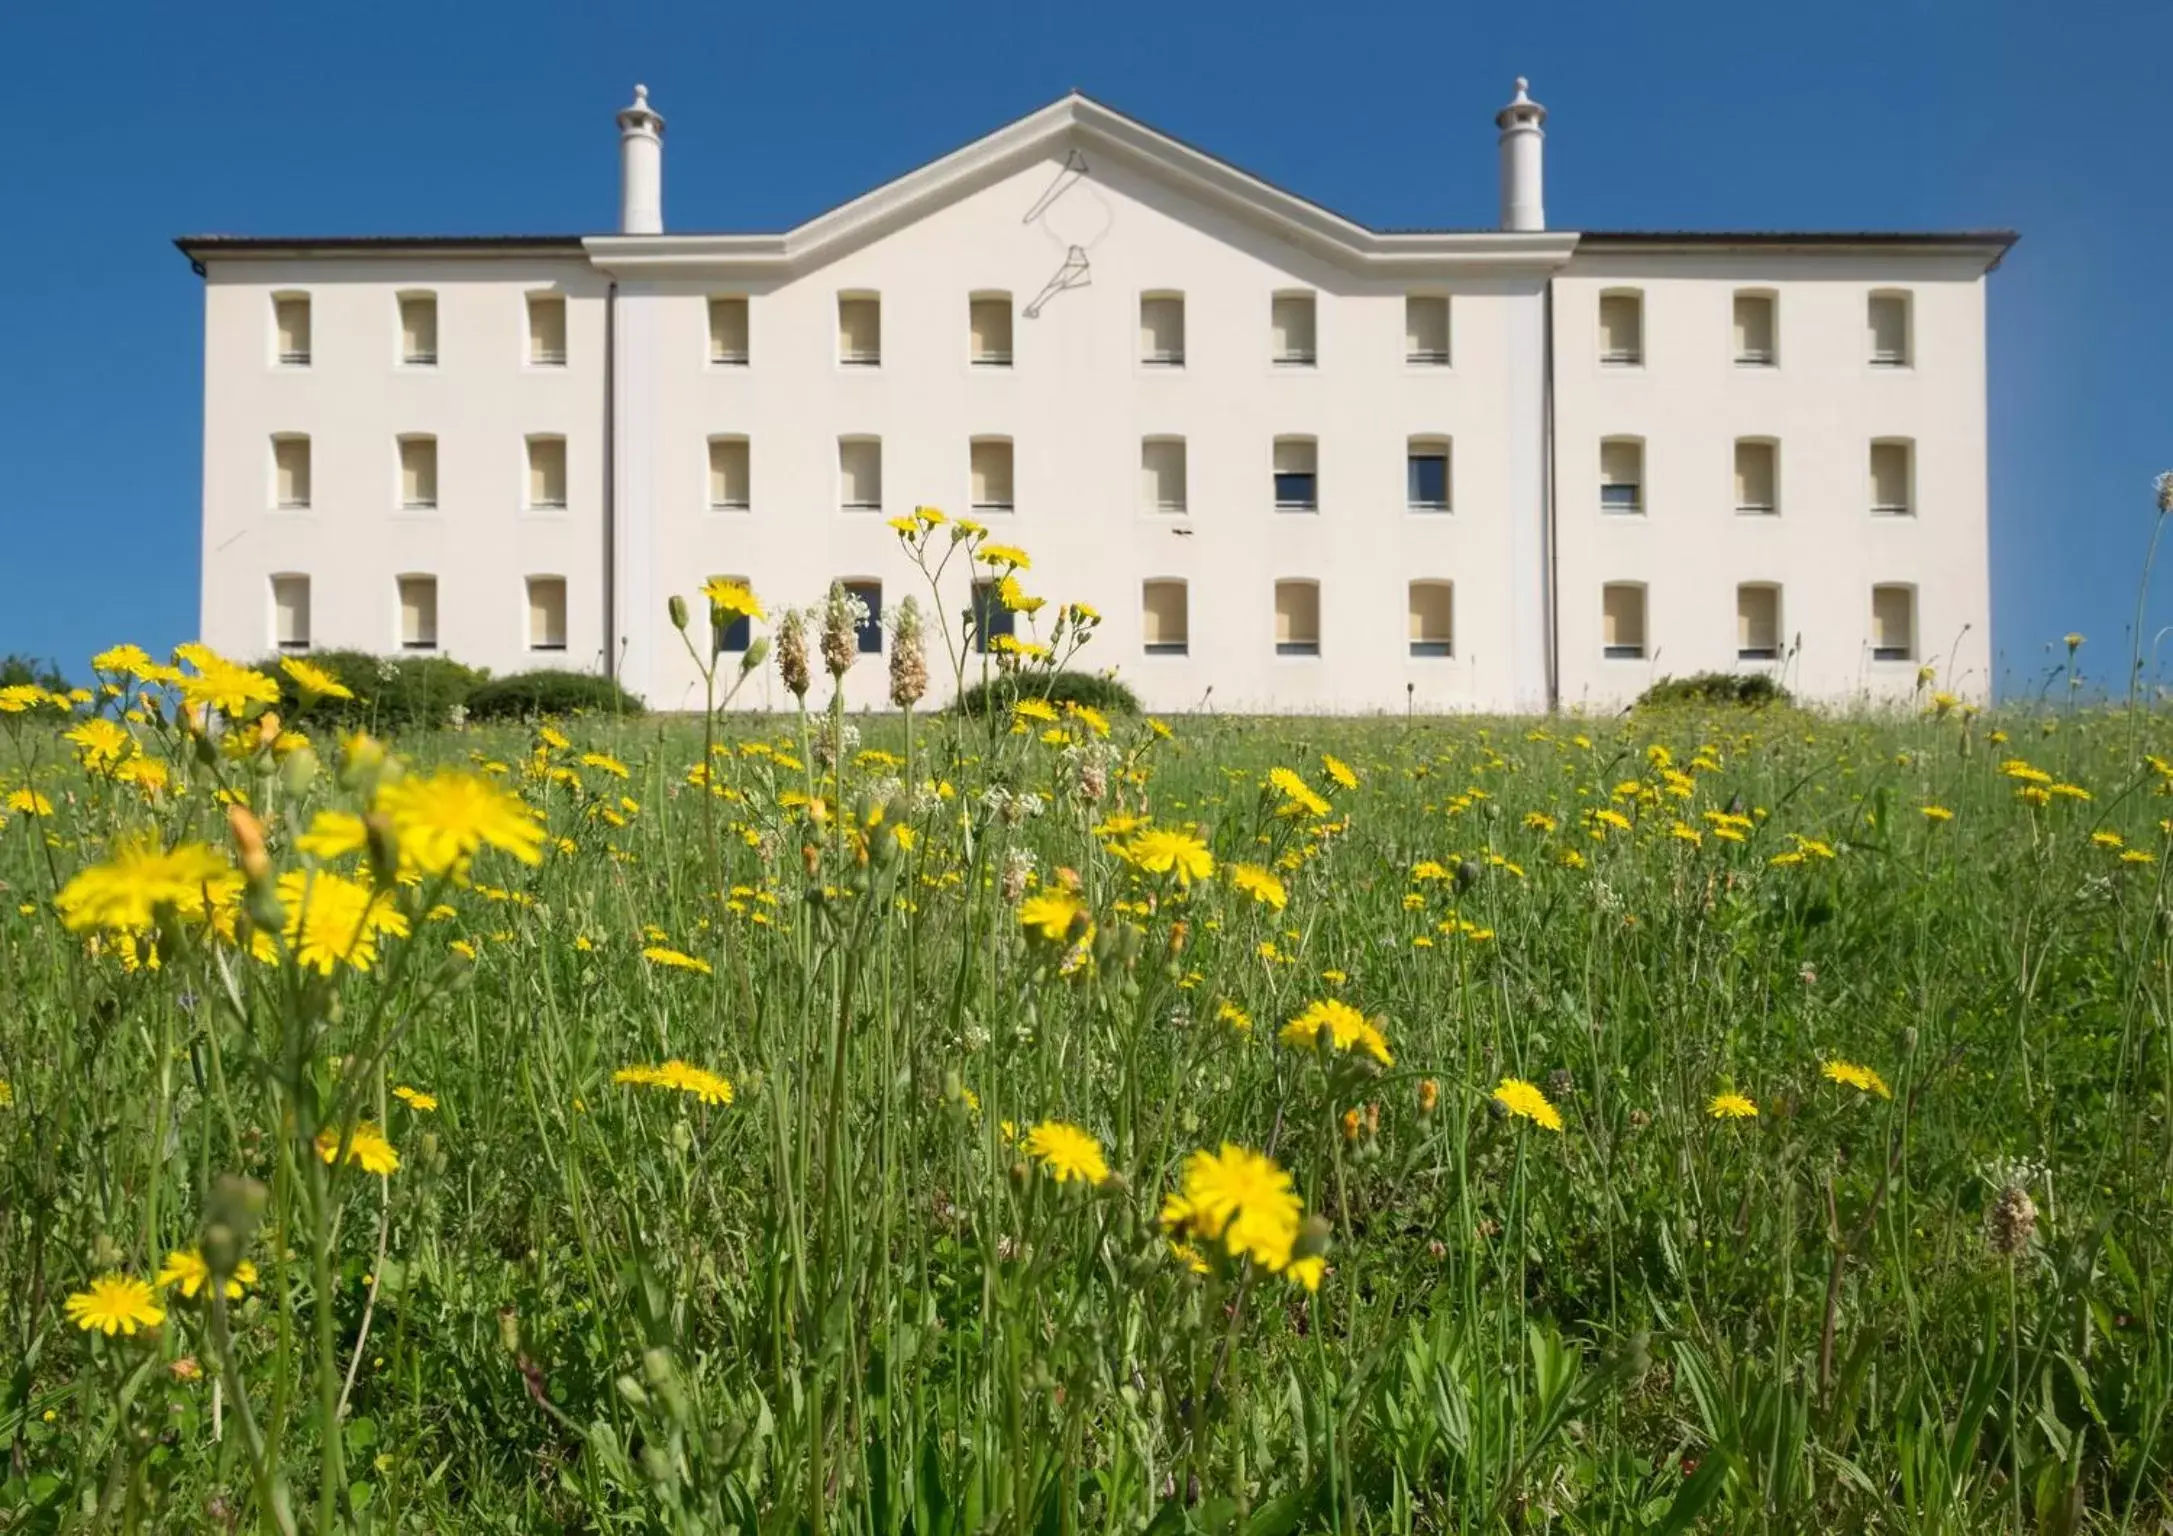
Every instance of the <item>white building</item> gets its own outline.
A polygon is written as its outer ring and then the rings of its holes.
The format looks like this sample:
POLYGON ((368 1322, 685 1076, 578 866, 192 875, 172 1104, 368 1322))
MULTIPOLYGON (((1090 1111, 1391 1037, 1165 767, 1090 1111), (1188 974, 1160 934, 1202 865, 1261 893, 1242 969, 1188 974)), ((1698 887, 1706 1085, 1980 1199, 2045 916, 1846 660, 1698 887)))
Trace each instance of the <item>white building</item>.
MULTIPOLYGON (((1082 665, 1117 669, 1155 709, 1527 710, 1619 704, 1662 675, 1759 668, 1818 698, 1905 696, 1929 663, 1947 688, 1977 696, 1989 689, 1984 283, 2011 234, 1662 234, 1549 231, 1541 210, 1542 109, 1519 88, 1498 123, 1502 227, 1471 231, 1371 230, 1076 93, 780 235, 666 233, 662 216, 662 121, 641 92, 622 113, 622 231, 593 237, 182 239, 206 289, 203 639, 237 656, 319 646, 442 652, 504 673, 546 665, 612 669, 656 707, 699 705, 699 683, 665 608, 715 574, 747 578, 774 609, 851 580, 883 609, 922 589, 886 520, 923 503, 979 518, 1034 555, 1028 589, 1105 615, 1082 665)), ((857 667, 851 702, 881 707, 884 668, 857 667)), ((969 607, 965 572, 953 570, 944 607, 969 607)), ((768 675, 744 702, 783 702, 768 675)))

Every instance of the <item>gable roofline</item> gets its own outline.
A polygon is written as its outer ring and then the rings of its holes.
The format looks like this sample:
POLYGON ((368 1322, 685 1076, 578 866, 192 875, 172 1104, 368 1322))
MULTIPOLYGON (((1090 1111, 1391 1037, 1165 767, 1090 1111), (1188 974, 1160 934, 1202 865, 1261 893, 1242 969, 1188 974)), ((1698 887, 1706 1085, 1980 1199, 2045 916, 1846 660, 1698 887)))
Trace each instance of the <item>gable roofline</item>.
POLYGON ((584 242, 598 269, 620 275, 668 276, 694 269, 781 274, 813 267, 844 251, 933 211, 953 198, 1044 157, 1060 144, 1109 153, 1120 162, 1158 176, 1208 205, 1351 268, 1387 273, 1416 264, 1544 273, 1566 262, 1577 241, 1573 232, 1377 231, 1076 91, 780 234, 680 234, 591 236, 584 242))

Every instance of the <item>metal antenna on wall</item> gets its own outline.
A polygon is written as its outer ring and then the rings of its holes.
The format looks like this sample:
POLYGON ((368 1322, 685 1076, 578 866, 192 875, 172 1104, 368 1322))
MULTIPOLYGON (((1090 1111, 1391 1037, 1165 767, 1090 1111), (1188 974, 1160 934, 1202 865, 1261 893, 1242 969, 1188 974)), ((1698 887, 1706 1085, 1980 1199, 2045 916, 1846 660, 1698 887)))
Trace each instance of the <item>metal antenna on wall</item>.
POLYGON ((1076 182, 1091 173, 1081 150, 1072 148, 1049 186, 1036 200, 1022 217, 1022 223, 1032 223, 1039 219, 1056 200, 1076 182))
POLYGON ((1085 247, 1073 245, 1068 248, 1064 262, 1039 293, 1021 311, 1027 319, 1037 318, 1047 303, 1061 292, 1091 284, 1090 264, 1085 247))

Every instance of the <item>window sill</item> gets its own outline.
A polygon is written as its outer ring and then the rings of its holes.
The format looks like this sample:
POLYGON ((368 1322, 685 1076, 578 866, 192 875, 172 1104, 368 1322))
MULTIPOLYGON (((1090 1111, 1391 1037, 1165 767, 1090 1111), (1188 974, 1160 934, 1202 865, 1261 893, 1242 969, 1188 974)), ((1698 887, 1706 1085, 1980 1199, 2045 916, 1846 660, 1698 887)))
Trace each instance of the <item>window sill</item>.
POLYGON ((1912 654, 1907 654, 1896 651, 1883 651, 1879 648, 1873 648, 1871 659, 1874 664, 1890 664, 1898 666, 1914 666, 1916 659, 1912 654))
POLYGON ((1015 513, 1015 504, 1011 502, 993 503, 974 502, 969 504, 971 513, 977 516, 1009 516, 1015 513))
POLYGON ((1013 359, 1009 356, 987 356, 970 358, 969 363, 972 368, 978 370, 1003 371, 1013 369, 1013 359))
POLYGON ((1410 642, 1409 655, 1411 659, 1444 660, 1453 658, 1452 644, 1446 642, 1410 642))
POLYGON ((1776 506, 1746 506, 1740 505, 1735 508, 1735 512, 1738 517, 1765 519, 1777 518, 1779 514, 1776 506))
POLYGON ((1155 658, 1183 658, 1189 654, 1188 643, 1148 643, 1143 645, 1144 656, 1155 658))
POLYGON ((1181 503, 1156 503, 1140 507, 1137 514, 1142 518, 1164 520, 1181 520, 1189 518, 1189 506, 1181 503))
POLYGON ((881 503, 843 503, 838 509, 841 513, 858 516, 867 515, 879 515, 883 509, 881 503))
POLYGON ((1276 513, 1290 515, 1317 515, 1319 511, 1318 504, 1276 503, 1273 508, 1276 513))
POLYGON ((305 654, 311 650, 311 642, 307 640, 277 642, 277 649, 284 654, 305 654))
POLYGON ((1407 515, 1420 516, 1446 516, 1452 514, 1454 508, 1448 503, 1407 503, 1405 510, 1407 515))
POLYGON ((1771 359, 1762 359, 1738 356, 1734 360, 1735 367, 1739 370, 1750 371, 1778 371, 1778 361, 1771 359))
POLYGON ((531 654, 548 654, 557 655, 566 653, 567 647, 563 642, 556 644, 541 644, 531 645, 528 649, 531 654))
POLYGON ((1778 648, 1753 648, 1751 649, 1739 649, 1737 656, 1738 661, 1757 662, 1771 662, 1779 659, 1778 648))
POLYGON ((403 652, 429 653, 439 650, 436 642, 422 642, 404 641, 400 644, 403 652))
POLYGON ((1644 365, 1642 358, 1615 358, 1601 357, 1599 366, 1605 371, 1635 372, 1643 370, 1644 365))
POLYGON ((857 371, 871 371, 881 369, 881 358, 862 358, 840 357, 839 367, 857 371))
POLYGON ((290 503, 275 503, 270 510, 278 515, 306 515, 315 512, 313 504, 305 502, 294 502, 290 503))
POLYGON ((1603 661, 1644 661, 1646 657, 1642 647, 1604 647, 1603 652, 1603 661))
POLYGON ((1872 507, 1869 515, 1877 520, 1896 521, 1911 521, 1915 515, 1913 509, 1904 507, 1872 507))
POLYGON ((1643 508, 1624 508, 1603 506, 1599 509, 1602 516, 1610 519, 1633 520, 1642 520, 1646 515, 1643 508))
POLYGON ((417 372, 434 372, 438 366, 437 359, 433 357, 425 358, 401 358, 398 365, 400 371, 417 372))
POLYGON ((1278 642, 1275 647, 1277 658, 1308 659, 1318 659, 1321 653, 1319 643, 1278 642))
POLYGON ((1182 371, 1186 365, 1186 358, 1182 355, 1166 357, 1144 357, 1139 360, 1139 365, 1143 368, 1158 371, 1182 371))
POLYGON ((751 502, 721 503, 710 502, 707 509, 711 514, 726 515, 745 515, 751 513, 751 502))
POLYGON ((750 358, 746 355, 713 355, 708 360, 711 368, 736 368, 743 369, 750 366, 750 358))
POLYGON ((1451 360, 1447 354, 1407 354, 1404 361, 1407 368, 1434 371, 1448 371, 1452 366, 1451 360))
POLYGON ((313 364, 309 355, 298 355, 293 357, 282 356, 274 360, 274 367, 279 370, 295 372, 308 372, 313 364))
POLYGON ((1296 370, 1303 371, 1316 370, 1318 366, 1317 357, 1305 356, 1287 356, 1272 359, 1272 366, 1278 370, 1296 370))

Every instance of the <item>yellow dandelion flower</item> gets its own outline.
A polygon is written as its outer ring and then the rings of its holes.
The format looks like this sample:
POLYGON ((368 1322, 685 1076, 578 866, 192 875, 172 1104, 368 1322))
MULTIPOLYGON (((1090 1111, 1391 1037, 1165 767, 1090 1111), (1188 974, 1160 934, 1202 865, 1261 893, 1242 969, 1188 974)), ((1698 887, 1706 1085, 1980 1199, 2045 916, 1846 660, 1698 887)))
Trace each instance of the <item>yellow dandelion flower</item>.
POLYGON ((1238 890, 1277 911, 1283 910, 1287 903, 1287 892, 1282 880, 1264 866, 1248 863, 1239 863, 1228 866, 1228 879, 1238 890))
POLYGON ((311 662, 295 657, 283 657, 280 663, 281 670, 296 686, 305 703, 318 698, 344 700, 353 699, 352 691, 329 671, 311 662))
POLYGON ((388 817, 402 857, 428 874, 440 874, 459 867, 486 845, 529 865, 540 864, 544 834, 539 813, 512 792, 480 774, 447 768, 431 775, 409 775, 382 785, 377 795, 376 807, 388 817))
POLYGON ((392 1089, 393 1096, 419 1112, 427 1113, 436 1111, 440 1105, 436 1096, 406 1085, 399 1085, 392 1089))
MULTIPOLYGON (((153 1283, 158 1287, 176 1286, 184 1298, 193 1300, 208 1287, 211 1281, 209 1266, 198 1249, 171 1251, 153 1283)), ((253 1262, 245 1259, 239 1262, 224 1287, 227 1300, 241 1299, 246 1289, 258 1283, 258 1272, 253 1262)))
POLYGON ((1109 1170, 1098 1140, 1076 1125, 1051 1120, 1045 1121, 1028 1131, 1022 1143, 1023 1149, 1045 1167, 1058 1184, 1078 1180, 1098 1187, 1109 1179, 1109 1170))
POLYGON ((138 1279, 118 1275, 95 1278, 87 1290, 69 1295, 64 1304, 67 1316, 85 1331, 100 1331, 109 1337, 118 1332, 133 1337, 140 1328, 157 1328, 164 1320, 165 1312, 156 1304, 151 1287, 138 1279))
POLYGON ((746 583, 717 577, 703 587, 702 594, 709 602, 713 615, 722 615, 728 618, 766 619, 766 612, 761 602, 746 583))
POLYGON ((1707 1108, 1708 1114, 1715 1119, 1740 1119, 1755 1118, 1759 1112, 1754 1102, 1746 1096, 1733 1091, 1716 1094, 1709 1102, 1707 1108))
POLYGON ((1821 1074, 1828 1080, 1885 1099, 1892 1099, 1891 1090, 1878 1073, 1867 1067, 1837 1058, 1824 1061, 1821 1074))
POLYGON ((1512 1077, 1504 1079, 1492 1092, 1491 1098, 1512 1116, 1527 1119, 1547 1130, 1561 1132, 1565 1126, 1561 1114, 1538 1086, 1528 1081, 1512 1077))
POLYGON ((1044 700, 1035 697, 1017 700, 1012 707, 1014 716, 1022 720, 1029 720, 1045 724, 1053 724, 1059 720, 1059 712, 1044 700))
POLYGON ((1284 1044, 1322 1054, 1362 1051, 1385 1067, 1394 1064, 1383 1033, 1353 1006, 1336 999, 1322 999, 1314 1001, 1284 1026, 1279 1037, 1284 1044))
POLYGON ((1939 804, 1926 804, 1920 808, 1921 814, 1932 824, 1951 822, 1954 818, 1954 811, 1939 804))
POLYGON ((95 929, 134 931, 152 926, 159 907, 170 907, 190 918, 205 912, 210 888, 227 880, 234 873, 222 854, 205 844, 190 843, 163 850, 154 838, 139 836, 116 845, 105 862, 78 871, 59 892, 56 903, 65 926, 72 931, 95 929))
POLYGON ((643 958, 654 964, 667 968, 686 970, 707 976, 713 974, 713 968, 709 962, 674 949, 658 945, 653 945, 642 950, 643 958))
POLYGON ((342 961, 357 971, 368 971, 376 961, 379 935, 407 936, 411 929, 392 892, 322 870, 289 872, 279 877, 277 893, 286 915, 282 934, 298 964, 328 977, 342 961))
MULTIPOLYGON (((375 1175, 388 1176, 400 1168, 398 1153, 379 1127, 369 1121, 356 1123, 348 1147, 347 1162, 375 1175)), ((338 1158, 342 1136, 338 1127, 326 1126, 318 1134, 314 1142, 320 1157, 326 1164, 333 1164, 338 1158)))
POLYGON ((1181 885, 1188 887, 1193 880, 1210 878, 1214 871, 1214 860, 1205 842, 1191 833, 1150 828, 1134 837, 1128 847, 1130 861, 1149 873, 1175 875, 1181 885))
POLYGON ((1014 545, 990 542, 981 546, 974 557, 981 562, 1023 570, 1031 569, 1031 559, 1024 550, 1014 545))
POLYGON ((1048 942, 1057 943, 1067 940, 1075 923, 1086 914, 1086 908, 1080 900, 1069 892, 1058 888, 1051 888, 1030 894, 1021 904, 1019 914, 1021 925, 1048 942))
POLYGON ((1334 783, 1346 790, 1356 789, 1360 782, 1358 776, 1350 766, 1342 760, 1330 754, 1323 754, 1321 760, 1323 769, 1334 783))

